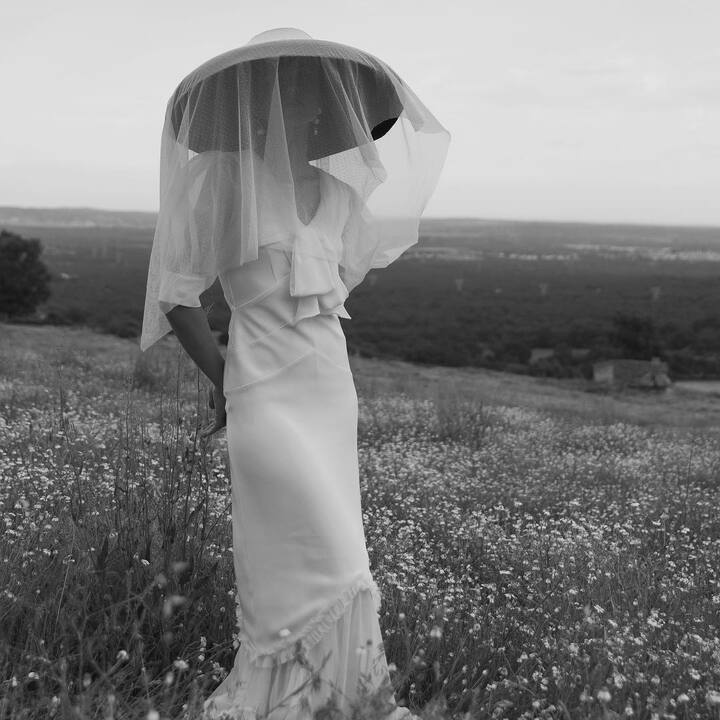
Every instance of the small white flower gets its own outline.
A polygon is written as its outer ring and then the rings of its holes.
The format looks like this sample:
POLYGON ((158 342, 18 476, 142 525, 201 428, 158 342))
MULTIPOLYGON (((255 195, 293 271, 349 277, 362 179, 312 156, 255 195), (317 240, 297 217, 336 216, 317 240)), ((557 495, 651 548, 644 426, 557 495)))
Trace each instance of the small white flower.
POLYGON ((611 694, 607 688, 601 688, 597 693, 596 698, 601 702, 609 702, 611 699, 611 694))
POLYGON ((128 660, 129 656, 128 652, 126 650, 122 649, 117 653, 116 657, 117 661, 124 661, 128 660))
POLYGON ((183 670, 187 670, 188 668, 188 663, 182 659, 176 659, 173 664, 175 668, 182 671, 183 670))
POLYGON ((286 637, 290 635, 291 631, 287 628, 282 628, 279 632, 280 637, 286 637))

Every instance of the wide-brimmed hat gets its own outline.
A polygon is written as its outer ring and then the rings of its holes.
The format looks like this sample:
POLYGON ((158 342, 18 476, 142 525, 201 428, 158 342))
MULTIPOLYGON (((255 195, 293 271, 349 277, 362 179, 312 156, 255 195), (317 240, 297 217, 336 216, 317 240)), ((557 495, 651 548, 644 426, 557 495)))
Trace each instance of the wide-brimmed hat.
POLYGON ((306 255, 337 266, 347 292, 360 283, 371 268, 385 267, 418 240, 419 219, 435 188, 447 154, 450 134, 390 66, 370 53, 342 43, 317 39, 296 28, 277 28, 256 35, 244 45, 207 60, 180 80, 167 102, 160 149, 160 205, 149 266, 141 342, 143 351, 171 329, 163 311, 174 303, 199 305, 198 297, 226 270, 256 260, 260 246, 278 239, 281 227, 289 229, 281 239, 297 255, 306 255), (318 172, 323 170, 326 189, 339 191, 333 195, 346 221, 337 237, 326 237, 321 223, 298 222, 296 185, 318 172))

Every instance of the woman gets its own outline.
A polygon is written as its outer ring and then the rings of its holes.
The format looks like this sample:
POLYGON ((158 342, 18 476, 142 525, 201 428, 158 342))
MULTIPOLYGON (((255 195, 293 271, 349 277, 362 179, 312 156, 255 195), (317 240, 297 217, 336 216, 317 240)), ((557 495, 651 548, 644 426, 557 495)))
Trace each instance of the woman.
MULTIPOLYGON (((357 449, 358 401, 339 317, 350 318, 343 303, 371 267, 384 267, 417 240, 417 221, 436 183, 450 136, 387 65, 359 50, 313 38, 297 29, 277 29, 258 35, 238 51, 214 58, 185 79, 168 103, 161 168, 161 205, 151 259, 141 346, 143 351, 170 328, 211 383, 215 420, 202 434, 206 438, 226 426, 231 479, 233 543, 240 645, 231 672, 205 703, 205 718, 308 718, 332 696, 346 714, 364 684, 370 691, 390 682, 378 618, 381 597, 370 568, 363 527, 357 449), (198 298, 218 276, 231 313, 226 358, 218 350, 198 298), (312 685, 308 665, 321 673, 312 685), (374 140, 387 140, 382 154, 374 140)), ((415 717, 395 703, 390 687, 387 716, 393 720, 415 717)))

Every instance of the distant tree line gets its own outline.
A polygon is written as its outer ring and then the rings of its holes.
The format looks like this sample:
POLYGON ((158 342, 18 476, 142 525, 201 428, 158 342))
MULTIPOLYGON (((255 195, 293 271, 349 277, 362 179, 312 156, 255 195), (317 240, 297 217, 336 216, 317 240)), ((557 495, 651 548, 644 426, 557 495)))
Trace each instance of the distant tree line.
MULTIPOLYGON (((667 363, 671 378, 720 378, 720 319, 714 308, 720 300, 715 284, 704 278, 673 278, 662 314, 637 312, 643 305, 635 300, 637 275, 593 267, 587 275, 550 265, 543 271, 553 282, 540 284, 541 294, 537 295, 537 276, 525 267, 498 265, 483 270, 466 269, 465 282, 458 284, 450 265, 404 261, 370 274, 345 303, 353 319, 341 321, 350 353, 448 366, 474 366, 553 377, 592 377, 594 361, 623 357, 648 360, 656 356, 667 363), (549 357, 531 359, 534 347, 552 350, 549 357), (548 287, 560 288, 558 293, 546 292, 548 287)), ((4 230, 0 235, 0 319, 73 325, 81 324, 128 339, 140 336, 147 259, 140 256, 123 277, 110 265, 100 263, 86 252, 74 253, 72 270, 85 278, 81 294, 69 284, 55 285, 64 293, 41 312, 37 309, 50 298, 53 277, 40 259, 41 243, 4 230)), ((226 342, 229 312, 218 281, 201 298, 212 329, 220 332, 220 342, 226 342)))

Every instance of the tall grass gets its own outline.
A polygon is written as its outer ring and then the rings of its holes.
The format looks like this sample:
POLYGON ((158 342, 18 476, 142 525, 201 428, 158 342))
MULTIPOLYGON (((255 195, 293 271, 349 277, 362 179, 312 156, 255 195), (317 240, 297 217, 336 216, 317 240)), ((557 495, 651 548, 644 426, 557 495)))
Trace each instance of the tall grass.
MULTIPOLYGON (((408 386, 401 393, 360 392, 359 447, 364 520, 372 570, 383 595, 381 624, 396 697, 424 718, 584 717, 720 718, 720 483, 720 444, 713 431, 641 427, 605 418, 599 423, 465 397, 461 388, 447 387, 431 398, 414 397, 408 386)), ((0 346, 0 718, 191 718, 231 666, 237 649, 227 446, 222 433, 203 445, 197 430, 207 419, 207 384, 173 341, 141 357, 120 341, 96 349, 89 334, 47 351, 17 342, 0 346)), ((380 700, 365 697, 356 717, 377 717, 380 700)))

